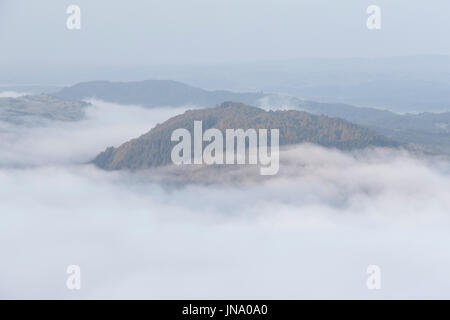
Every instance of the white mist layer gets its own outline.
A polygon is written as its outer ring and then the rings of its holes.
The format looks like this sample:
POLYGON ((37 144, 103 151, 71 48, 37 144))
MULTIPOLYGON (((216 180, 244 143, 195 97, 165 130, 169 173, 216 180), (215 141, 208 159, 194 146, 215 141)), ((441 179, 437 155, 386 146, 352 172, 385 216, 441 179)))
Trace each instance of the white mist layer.
POLYGON ((370 298, 450 298, 450 280, 447 275, 450 267, 450 196, 450 172, 448 162, 429 158, 419 159, 403 151, 377 149, 346 153, 303 144, 281 152, 280 174, 260 183, 201 185, 187 185, 174 188, 142 180, 123 172, 105 172, 92 166, 72 164, 87 159, 110 144, 115 145, 146 132, 157 122, 161 122, 177 110, 149 110, 99 103, 86 120, 77 124, 54 124, 45 128, 26 129, 14 135, 15 148, 1 149, 0 157, 40 166, 24 168, 0 167, 0 298, 182 298, 223 299, 370 298), (81 268, 81 291, 71 291, 66 288, 66 267, 78 264, 81 268), (370 291, 366 287, 366 267, 373 264, 381 266, 381 290, 370 291))
POLYGON ((147 132, 157 124, 162 122, 173 116, 184 112, 187 108, 162 108, 146 109, 142 107, 130 105, 124 106, 97 100, 91 100, 92 105, 86 109, 86 117, 83 121, 69 122, 50 122, 48 126, 42 127, 33 127, 29 128, 9 125, 4 123, 0 125, 0 165, 37 165, 88 162, 98 154, 110 146, 117 146, 128 140, 139 136, 147 132))
POLYGON ((28 95, 28 93, 12 91, 4 91, 0 92, 0 98, 17 98, 23 96, 28 95))

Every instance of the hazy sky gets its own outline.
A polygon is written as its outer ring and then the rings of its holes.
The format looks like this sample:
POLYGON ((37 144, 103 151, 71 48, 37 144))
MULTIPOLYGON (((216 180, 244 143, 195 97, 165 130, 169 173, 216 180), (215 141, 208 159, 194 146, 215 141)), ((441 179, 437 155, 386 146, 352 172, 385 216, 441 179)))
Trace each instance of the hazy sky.
POLYGON ((344 1, 326 0, 136 0, 129 1, 83 0, 60 1, 56 0, 27 1, 23 0, 0 0, 0 67, 23 67, 40 65, 65 66, 69 65, 96 66, 134 66, 160 64, 188 64, 281 59, 324 56, 329 57, 355 57, 430 54, 450 54, 450 41, 448 41, 450 5, 448 0, 423 1, 419 0, 348 0, 344 1), (382 30, 370 32, 366 27, 366 8, 372 4, 380 5, 382 12, 382 30), (69 31, 66 27, 66 7, 72 3, 81 7, 81 31, 69 31))

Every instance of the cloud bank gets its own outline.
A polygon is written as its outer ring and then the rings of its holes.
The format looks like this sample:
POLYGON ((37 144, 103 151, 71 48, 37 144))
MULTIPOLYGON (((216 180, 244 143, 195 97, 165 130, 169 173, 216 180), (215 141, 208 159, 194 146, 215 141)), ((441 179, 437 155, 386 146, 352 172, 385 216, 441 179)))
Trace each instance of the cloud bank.
POLYGON ((450 260, 449 252, 450 168, 447 161, 434 158, 418 158, 403 151, 377 149, 346 153, 310 145, 300 145, 282 151, 279 175, 255 182, 251 177, 255 168, 247 167, 215 172, 217 181, 234 174, 242 179, 237 183, 167 185, 159 181, 168 173, 165 169, 149 172, 159 179, 144 179, 140 173, 106 172, 81 163, 110 144, 115 145, 148 131, 153 125, 166 119, 173 110, 147 110, 97 102, 84 122, 69 124, 54 124, 44 128, 12 129, 2 134, 0 181, 0 298, 210 298, 285 299, 308 298, 449 298, 450 282, 447 276, 450 260), (366 289, 366 267, 372 264, 380 265, 382 272, 382 290, 372 291, 366 289), (66 287, 66 267, 73 264, 80 265, 82 274, 82 289, 70 292, 66 287), (14 166, 18 162, 24 166, 14 166))
POLYGON ((49 122, 47 126, 33 127, 22 127, 0 122, 0 146, 1 150, 0 165, 24 166, 28 165, 61 164, 87 162, 109 146, 116 146, 130 139, 145 133, 157 124, 177 114, 184 112, 187 108, 157 108, 149 110, 138 106, 129 105, 123 106, 96 100, 88 100, 92 105, 86 110, 86 117, 83 121, 73 122, 49 122))
POLYGON ((13 91, 4 91, 0 92, 0 98, 16 98, 27 95, 28 93, 19 92, 13 91))

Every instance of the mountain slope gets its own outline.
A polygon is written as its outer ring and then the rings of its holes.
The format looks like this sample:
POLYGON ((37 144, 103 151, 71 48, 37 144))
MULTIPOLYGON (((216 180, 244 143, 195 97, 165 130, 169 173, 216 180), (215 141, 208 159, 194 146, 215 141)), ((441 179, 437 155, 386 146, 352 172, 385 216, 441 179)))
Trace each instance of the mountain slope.
POLYGON ((391 140, 377 135, 366 129, 337 118, 329 118, 325 116, 316 116, 300 111, 267 111, 239 103, 225 102, 219 106, 212 108, 196 110, 191 110, 170 119, 159 125, 140 137, 127 142, 116 148, 111 147, 96 157, 92 162, 98 166, 108 170, 131 169, 142 169, 171 164, 171 150, 176 143, 169 140, 174 129, 184 128, 193 133, 193 125, 195 120, 203 120, 203 131, 210 128, 220 129, 224 134, 225 129, 236 129, 241 128, 245 130, 251 128, 280 129, 280 145, 286 145, 307 142, 329 147, 335 147, 341 149, 363 148, 369 146, 398 146, 391 140))
POLYGON ((47 120, 72 121, 81 120, 84 116, 85 107, 89 105, 84 102, 66 101, 47 95, 37 95, 35 96, 24 96, 16 98, 0 98, 0 121, 3 121, 18 124, 35 125, 47 120))
POLYGON ((148 80, 137 82, 119 82, 97 81, 80 83, 70 87, 69 86, 54 94, 60 98, 70 100, 81 100, 87 98, 95 98, 110 102, 122 104, 135 104, 150 108, 158 106, 182 106, 190 104, 200 106, 206 106, 215 105, 230 100, 252 104, 265 95, 261 93, 237 93, 223 90, 215 91, 209 91, 187 85, 179 82, 167 80, 148 80))
POLYGON ((450 154, 450 112, 442 113, 400 114, 389 111, 371 108, 359 107, 343 104, 335 104, 314 102, 300 99, 294 97, 275 95, 269 95, 262 99, 260 103, 270 108, 293 108, 319 115, 324 115, 341 118, 356 124, 366 127, 379 134, 403 143, 414 144, 433 153, 441 153, 450 154))

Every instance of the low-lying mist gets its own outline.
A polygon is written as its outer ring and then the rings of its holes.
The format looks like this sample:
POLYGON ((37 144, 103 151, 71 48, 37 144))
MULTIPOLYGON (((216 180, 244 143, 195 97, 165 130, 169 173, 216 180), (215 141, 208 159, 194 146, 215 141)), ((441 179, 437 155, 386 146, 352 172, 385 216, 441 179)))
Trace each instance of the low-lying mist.
POLYGON ((12 91, 1 91, 0 94, 0 98, 15 98, 23 96, 28 94, 28 93, 12 91))
POLYGON ((232 173, 244 177, 239 184, 221 183, 229 173, 224 170, 214 173, 217 183, 192 183, 174 186, 160 183, 166 169, 155 169, 158 180, 142 180, 139 173, 106 172, 84 163, 111 144, 116 145, 146 132, 156 124, 184 110, 146 109, 94 101, 85 121, 77 123, 53 123, 47 127, 35 128, 8 127, 1 133, 0 154, 0 298, 198 298, 271 299, 321 298, 450 298, 450 281, 447 275, 450 264, 450 196, 450 167, 447 161, 434 158, 419 158, 401 150, 369 149, 347 153, 307 144, 289 147, 281 152, 279 175, 256 182, 251 178, 252 168, 240 168, 232 173), (82 277, 81 291, 71 291, 66 288, 67 265, 80 265, 82 277), (382 267, 381 290, 368 290, 366 268, 374 264, 382 267))
POLYGON ((123 106, 96 100, 88 100, 93 105, 86 109, 86 117, 83 121, 69 122, 63 122, 57 121, 49 122, 47 126, 29 127, 17 126, 6 123, 0 123, 0 166, 60 164, 87 162, 93 159, 96 155, 110 146, 117 146, 124 142, 147 132, 158 123, 162 122, 175 115, 183 112, 188 108, 162 108, 146 109, 139 106, 123 106))

